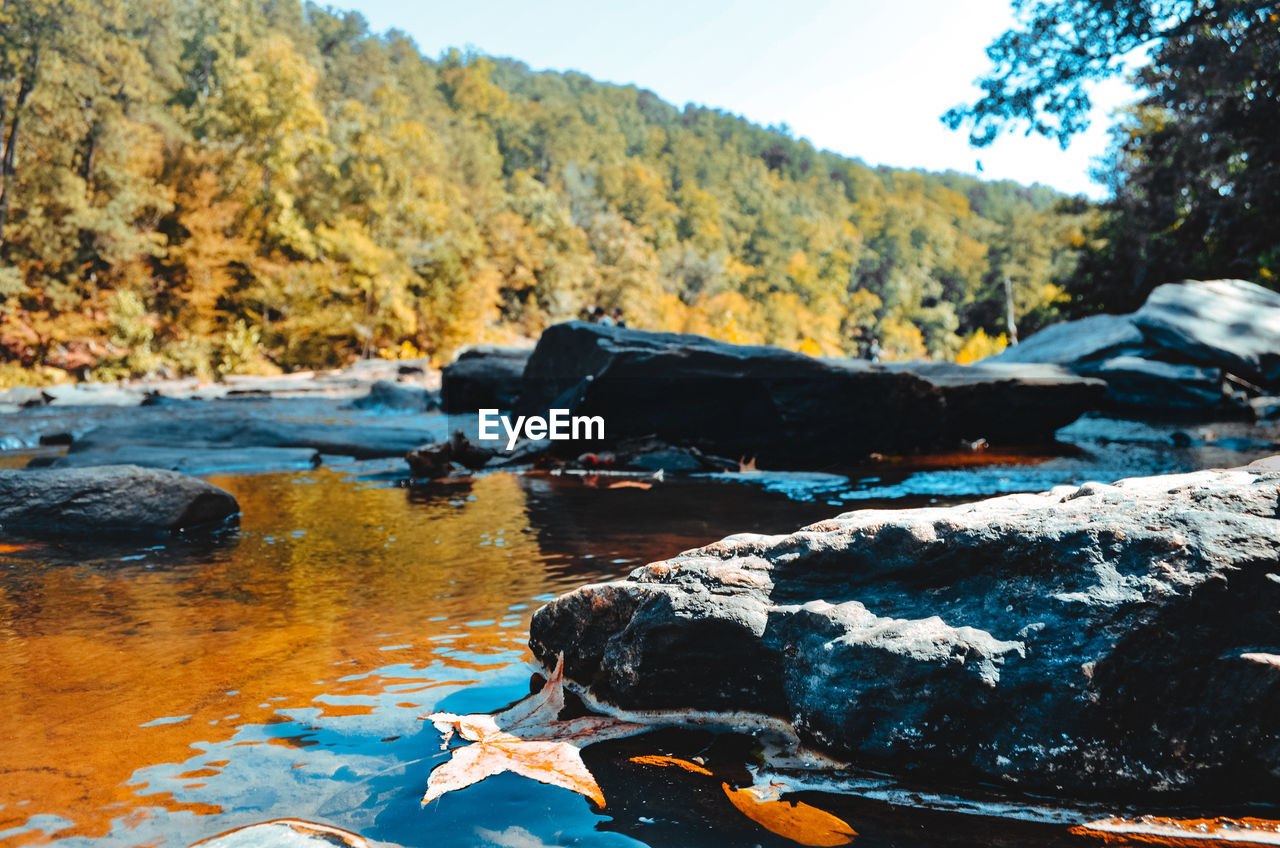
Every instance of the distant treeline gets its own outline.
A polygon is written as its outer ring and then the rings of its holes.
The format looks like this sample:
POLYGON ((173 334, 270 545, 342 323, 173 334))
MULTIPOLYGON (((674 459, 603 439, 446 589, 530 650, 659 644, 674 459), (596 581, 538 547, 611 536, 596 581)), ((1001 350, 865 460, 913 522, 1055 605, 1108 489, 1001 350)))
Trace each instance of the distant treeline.
POLYGON ((534 73, 518 62, 453 52, 433 62, 402 33, 372 34, 361 17, 288 0, 23 0, 0 11, 0 179, 0 383, 49 378, 65 372, 104 378, 147 373, 202 374, 335 366, 362 356, 430 355, 442 361, 466 343, 525 337, 593 307, 620 308, 631 326, 703 333, 732 341, 771 343, 822 355, 858 355, 874 337, 887 358, 975 358, 1003 345, 1008 291, 1023 333, 1055 317, 1095 211, 1046 187, 871 167, 713 109, 671 106, 646 90, 600 83, 578 73, 534 73))

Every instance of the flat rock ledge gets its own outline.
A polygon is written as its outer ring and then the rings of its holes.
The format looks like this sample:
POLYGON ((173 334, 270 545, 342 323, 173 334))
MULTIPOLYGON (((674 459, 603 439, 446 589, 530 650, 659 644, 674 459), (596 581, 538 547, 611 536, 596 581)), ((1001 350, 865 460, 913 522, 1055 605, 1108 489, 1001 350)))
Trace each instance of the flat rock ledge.
POLYGON ((202 480, 171 471, 127 465, 81 468, 0 470, 0 535, 57 538, 88 535, 160 535, 181 530, 205 529, 221 526, 240 513, 236 499, 228 492, 202 480))
POLYGON ((1193 792, 1198 802, 1272 800, 1280 796, 1280 456, 1242 468, 1134 479, 1001 497, 957 507, 850 512, 781 537, 741 534, 639 569, 623 581, 582 587, 539 609, 532 622, 530 646, 544 664, 563 651, 567 676, 597 701, 627 711, 751 712, 789 721, 804 742, 853 765, 947 783, 991 782, 1020 790, 1084 799, 1171 797, 1193 792))

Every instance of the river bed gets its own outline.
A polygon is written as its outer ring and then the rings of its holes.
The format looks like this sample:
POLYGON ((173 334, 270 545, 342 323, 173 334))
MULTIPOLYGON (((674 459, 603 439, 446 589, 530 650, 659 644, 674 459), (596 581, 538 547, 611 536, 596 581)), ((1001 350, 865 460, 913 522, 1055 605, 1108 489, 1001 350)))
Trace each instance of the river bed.
MULTIPOLYGON (((433 711, 491 712, 530 692, 529 620, 538 605, 584 583, 618 578, 638 566, 740 531, 785 532, 848 509, 946 502, 1062 484, 1245 463, 1274 451, 1268 436, 1231 425, 1181 429, 1089 418, 1060 435, 1061 444, 1034 451, 892 459, 841 474, 724 475, 610 488, 610 477, 504 473, 409 487, 400 461, 341 462, 318 469, 207 478, 237 495, 244 514, 239 527, 210 536, 154 542, 0 542, 0 845, 181 846, 239 826, 286 816, 335 825, 377 842, 403 846, 794 845, 739 814, 715 782, 630 767, 627 754, 647 750, 733 765, 750 755, 745 742, 679 732, 588 749, 588 759, 611 803, 601 811, 583 797, 507 773, 421 806, 430 769, 444 760, 439 733, 420 717, 433 711)), ((861 792, 801 796, 841 816, 860 832, 859 845, 1040 844, 1075 842, 1061 822, 1024 822, 997 815, 1007 801, 984 793, 901 786, 863 776, 861 792)), ((21 465, 32 449, 8 453, 5 464, 21 465)), ((1012 798, 1016 809, 1046 804, 1012 798)))

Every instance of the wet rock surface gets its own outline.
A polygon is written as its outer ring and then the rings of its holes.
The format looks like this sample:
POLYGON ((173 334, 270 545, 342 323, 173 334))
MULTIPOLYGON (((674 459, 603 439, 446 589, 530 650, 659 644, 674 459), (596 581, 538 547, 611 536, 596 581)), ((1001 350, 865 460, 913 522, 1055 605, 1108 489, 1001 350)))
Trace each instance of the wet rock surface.
POLYGON ((1255 416, 1258 408, 1269 409, 1268 400, 1280 394, 1280 294, 1242 280, 1174 282, 1157 287, 1138 311, 1127 315, 1100 315, 1054 325, 983 363, 1046 363, 1060 365, 1076 373, 1106 380, 1111 402, 1116 407, 1151 414, 1159 413, 1255 416))
MULTIPOLYGON (((570 321, 545 330, 525 370, 518 410, 521 414, 540 414, 551 408, 568 409, 573 415, 602 416, 607 424, 604 446, 621 439, 649 437, 727 457, 755 457, 770 467, 820 467, 862 458, 873 452, 903 452, 983 439, 1026 444, 1050 439, 1054 431, 1103 401, 1104 384, 1048 366, 1000 366, 989 368, 934 364, 884 366, 856 360, 822 360, 774 347, 734 345, 695 335, 650 332, 570 321)), ((557 451, 581 452, 583 442, 560 442, 557 451)))
POLYGON ((228 492, 202 480, 167 470, 142 468, 134 465, 116 465, 107 467, 9 470, 0 469, 0 535, 58 538, 77 535, 157 535, 177 531, 221 526, 240 512, 235 498, 228 492))
POLYGON ((1273 800, 1280 789, 1280 459, 1272 458, 1241 468, 1060 487, 1041 494, 1005 496, 958 507, 852 512, 783 536, 737 535, 638 570, 626 580, 583 587, 543 607, 532 620, 531 647, 544 663, 564 652, 567 675, 598 699, 626 710, 743 711, 772 715, 791 722, 804 741, 858 765, 942 782, 986 781, 1030 791, 1084 798, 1192 794, 1201 801, 1273 800))
POLYGON ((424 430, 412 428, 372 427, 353 424, 296 422, 260 417, 221 414, 104 425, 91 430, 73 441, 68 454, 90 453, 107 454, 125 445, 161 447, 179 449, 307 448, 325 454, 364 458, 401 456, 424 442, 424 430))
POLYGON ((439 394, 421 386, 405 384, 390 380, 379 380, 370 387, 369 393, 350 402, 353 409, 388 412, 422 412, 440 409, 439 394))
POLYGON ((443 411, 453 414, 472 412, 482 408, 511 409, 515 406, 521 390, 524 370, 532 352, 530 348, 504 347, 484 345, 469 348, 461 352, 455 362, 445 367, 441 373, 443 411))
POLYGON ((27 468, 77 468, 125 464, 151 468, 161 468, 191 474, 204 474, 222 472, 271 471, 316 467, 321 461, 321 454, 314 449, 299 448, 252 447, 223 449, 213 448, 167 447, 144 445, 124 445, 116 447, 81 451, 60 456, 32 458, 27 468))

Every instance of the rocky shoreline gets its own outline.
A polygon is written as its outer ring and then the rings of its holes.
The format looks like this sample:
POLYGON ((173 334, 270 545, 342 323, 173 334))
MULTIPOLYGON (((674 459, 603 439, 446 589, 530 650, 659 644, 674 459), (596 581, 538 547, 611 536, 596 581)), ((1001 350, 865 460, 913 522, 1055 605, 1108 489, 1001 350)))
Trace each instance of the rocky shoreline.
POLYGON ((530 646, 544 664, 563 653, 566 675, 598 702, 626 711, 759 713, 789 723, 804 742, 853 765, 958 785, 978 781, 1059 797, 1194 797, 1199 801, 1273 801, 1280 782, 1280 458, 1242 468, 1060 488, 1039 495, 1013 495, 950 508, 852 512, 781 537, 739 535, 643 568, 621 582, 582 587, 546 605, 533 618, 530 646))

